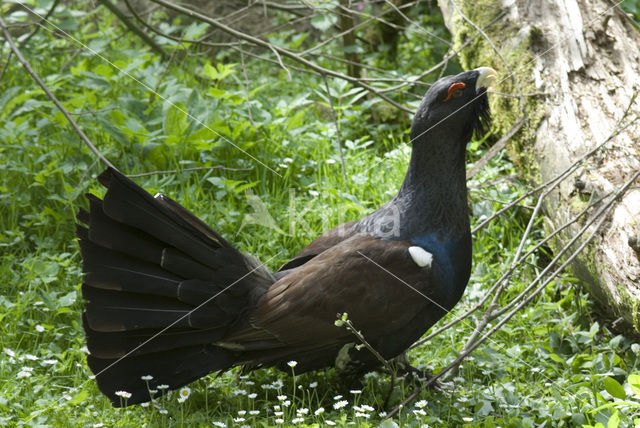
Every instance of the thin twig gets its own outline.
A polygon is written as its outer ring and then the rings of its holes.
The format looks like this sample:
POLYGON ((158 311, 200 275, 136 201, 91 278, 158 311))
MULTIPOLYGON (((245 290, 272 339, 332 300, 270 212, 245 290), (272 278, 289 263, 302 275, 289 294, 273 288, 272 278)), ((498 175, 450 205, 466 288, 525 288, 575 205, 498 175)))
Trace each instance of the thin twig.
MULTIPOLYGON (((383 93, 395 91, 405 86, 414 84, 424 77, 437 69, 441 68, 442 72, 446 69, 446 65, 450 59, 454 57, 465 48, 471 44, 481 34, 477 32, 467 39, 461 46, 454 50, 447 53, 442 61, 428 69, 424 71, 419 75, 417 77, 393 87, 386 88, 379 91, 383 93)), ((497 22, 506 15, 506 11, 503 11, 483 27, 484 30, 497 22)))
POLYGON ((346 183, 348 180, 344 158, 342 144, 340 133, 340 129, 337 114, 335 108, 333 104, 332 97, 326 76, 322 75, 327 93, 327 97, 329 101, 330 106, 332 110, 334 122, 336 130, 336 134, 338 142, 338 146, 341 163, 344 178, 346 183))
MULTIPOLYGON (((211 33, 205 35, 198 39, 186 39, 171 35, 160 31, 153 26, 147 23, 133 7, 128 0, 124 0, 127 7, 133 17, 146 28, 158 35, 164 38, 181 43, 188 43, 199 44, 211 47, 231 47, 229 46, 240 44, 240 42, 209 42, 205 40, 213 34, 211 33)), ((156 5, 155 7, 160 7, 156 5)))
POLYGON ((89 115, 93 115, 107 112, 115 110, 119 108, 120 107, 108 107, 103 109, 97 110, 92 110, 76 112, 69 112, 70 115, 76 116, 89 115))
POLYGON ((150 106, 155 101, 156 95, 160 89, 160 87, 170 68, 178 51, 177 49, 174 49, 171 54, 171 55, 166 63, 162 72, 154 88, 151 92, 148 103, 150 106))
POLYGON ((227 167, 220 165, 214 165, 216 166, 200 167, 192 167, 176 170, 169 170, 155 171, 143 173, 131 174, 126 176, 130 178, 134 178, 154 175, 175 174, 186 172, 195 171, 206 170, 219 169, 231 171, 249 171, 254 168, 235 168, 227 167))
POLYGON ((291 81, 292 77, 291 73, 287 67, 285 66, 279 53, 276 49, 274 45, 270 44, 268 46, 276 56, 277 60, 280 65, 286 72, 288 76, 288 80, 291 81))
POLYGON ((508 132, 503 135, 478 161, 466 172, 466 179, 469 180, 478 172, 488 164, 490 160, 494 158, 507 144, 510 140, 522 127, 526 121, 526 117, 521 117, 511 128, 508 132))
POLYGON ((10 51, 8 56, 5 62, 1 71, 0 72, 0 81, 1 81, 10 64, 11 60, 13 56, 13 51, 10 51))
POLYGON ((250 90, 250 86, 244 58, 244 50, 240 47, 241 66, 243 74, 244 81, 246 94, 245 99, 245 103, 247 107, 248 116, 251 123, 259 139, 261 136, 260 132, 253 118, 250 100, 249 96, 250 90))
POLYGON ((32 37, 39 31, 41 27, 50 17, 61 0, 54 0, 54 1, 50 8, 44 17, 43 17, 35 24, 36 26, 32 32, 24 39, 19 43, 19 49, 24 48, 32 37))
POLYGON ((215 27, 235 37, 246 41, 258 46, 269 49, 276 52, 281 56, 285 56, 321 74, 325 74, 329 76, 340 78, 365 89, 376 95, 397 108, 412 114, 413 110, 400 104, 392 99, 381 93, 375 88, 353 77, 320 66, 287 49, 272 44, 268 42, 237 30, 207 16, 190 9, 174 4, 164 0, 150 0, 153 2, 201 21, 206 22, 215 27))
POLYGON ((116 170, 117 169, 97 148, 90 140, 78 125, 66 109, 62 105, 52 92, 48 88, 39 76, 33 69, 29 63, 22 55, 20 51, 14 42, 12 37, 7 28, 4 20, 0 17, 0 25, 6 41, 8 42, 11 49, 19 61, 45 93, 62 113, 72 126, 76 132, 94 154, 99 157, 101 161, 110 167, 116 170))
POLYGON ((163 57, 167 57, 167 55, 163 48, 154 41, 150 36, 145 33, 137 26, 115 5, 108 0, 98 0, 98 2, 102 4, 118 18, 128 29, 139 37, 149 46, 157 53, 163 57))

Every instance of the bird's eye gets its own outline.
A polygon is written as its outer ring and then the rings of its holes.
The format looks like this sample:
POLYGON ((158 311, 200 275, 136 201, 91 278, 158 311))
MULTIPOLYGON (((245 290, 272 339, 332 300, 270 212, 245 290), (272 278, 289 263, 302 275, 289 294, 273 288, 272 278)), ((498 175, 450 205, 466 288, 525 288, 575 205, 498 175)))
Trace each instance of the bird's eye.
POLYGON ((458 98, 462 96, 463 95, 463 91, 466 86, 465 83, 459 82, 455 83, 453 83, 448 89, 447 95, 443 102, 445 102, 451 99, 452 98, 458 98))

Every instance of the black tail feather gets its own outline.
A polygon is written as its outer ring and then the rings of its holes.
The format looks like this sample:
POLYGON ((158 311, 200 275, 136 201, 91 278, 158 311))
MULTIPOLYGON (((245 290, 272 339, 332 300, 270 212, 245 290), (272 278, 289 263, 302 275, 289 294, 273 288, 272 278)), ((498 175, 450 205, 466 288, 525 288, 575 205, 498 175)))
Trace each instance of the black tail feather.
POLYGON ((86 301, 83 322, 90 354, 87 361, 96 375, 99 388, 118 407, 121 402, 115 391, 123 390, 133 394, 127 405, 149 400, 146 383, 139 378, 144 375, 152 375, 154 379, 149 386, 167 384, 173 390, 213 371, 228 369, 242 357, 215 345, 257 300, 275 280, 270 273, 234 248, 218 234, 174 201, 166 197, 153 197, 118 172, 108 168, 98 179, 109 189, 103 200, 88 194, 90 210, 78 212, 78 220, 88 226, 77 225, 76 232, 79 239, 85 275, 82 290, 86 301))
POLYGON ((97 380, 99 389, 109 398, 115 407, 140 403, 151 400, 149 390, 158 391, 153 395, 158 398, 164 390, 157 390, 160 385, 167 385, 169 389, 177 389, 211 372, 230 368, 234 363, 236 356, 230 352, 211 345, 196 345, 161 352, 135 356, 129 356, 121 359, 101 358, 91 355, 87 356, 87 361, 97 380), (126 400, 115 394, 120 391, 131 393, 131 397, 126 400), (152 376, 151 380, 147 381, 143 380, 142 376, 152 376))
MULTIPOLYGON (((175 326, 165 331, 154 329, 145 329, 122 332, 104 332, 91 330, 91 334, 87 336, 87 343, 93 357, 104 359, 117 359, 126 355, 133 356, 158 352, 206 343, 213 343, 222 338, 226 330, 226 326, 215 328, 203 329, 179 328, 175 326)), ((83 316, 83 323, 85 330, 91 329, 85 312, 83 316)))

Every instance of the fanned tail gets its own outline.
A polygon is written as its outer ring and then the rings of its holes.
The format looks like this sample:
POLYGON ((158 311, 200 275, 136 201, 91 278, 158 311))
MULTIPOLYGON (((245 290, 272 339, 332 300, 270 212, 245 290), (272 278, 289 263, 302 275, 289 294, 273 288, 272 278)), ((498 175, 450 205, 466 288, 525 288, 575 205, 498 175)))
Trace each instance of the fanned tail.
POLYGON ((239 361, 240 355, 214 345, 257 300, 274 281, 273 276, 253 259, 240 253, 217 233, 177 203, 162 194, 154 197, 115 170, 108 169, 99 176, 99 180, 108 190, 103 200, 89 194, 90 210, 78 213, 78 220, 89 227, 78 225, 77 230, 83 261, 84 280, 82 290, 86 301, 83 322, 89 351, 88 364, 95 375, 100 390, 111 399, 114 407, 125 403, 115 392, 123 390, 133 395, 125 402, 129 405, 150 400, 149 390, 164 384, 176 389, 214 371, 228 369, 239 361), (148 383, 140 378, 147 375, 154 377, 148 383))

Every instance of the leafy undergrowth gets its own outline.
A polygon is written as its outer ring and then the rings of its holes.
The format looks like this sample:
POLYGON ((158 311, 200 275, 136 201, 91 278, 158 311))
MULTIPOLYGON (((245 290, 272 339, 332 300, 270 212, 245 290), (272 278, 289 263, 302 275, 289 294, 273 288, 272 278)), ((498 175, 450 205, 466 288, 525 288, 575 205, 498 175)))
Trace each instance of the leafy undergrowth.
MULTIPOLYGON (((103 153, 122 170, 131 174, 160 170, 221 165, 239 170, 215 169, 153 175, 136 180, 151 193, 162 191, 187 207, 246 252, 254 254, 274 270, 325 229, 361 217, 390 198, 400 186, 409 156, 408 135, 409 117, 398 115, 386 124, 372 116, 381 103, 340 80, 329 81, 344 144, 344 174, 336 140, 336 131, 322 78, 295 72, 289 81, 286 72, 247 58, 248 86, 242 74, 237 52, 221 50, 209 58, 182 56, 164 73, 165 64, 116 24, 105 10, 84 8, 80 5, 60 7, 55 16, 65 29, 118 67, 113 68, 96 54, 41 30, 24 54, 103 153)), ((4 426, 253 426, 298 425, 375 426, 417 386, 403 379, 396 383, 385 408, 391 380, 387 374, 369 373, 358 390, 342 388, 333 369, 294 377, 268 369, 242 374, 236 371, 202 379, 180 393, 157 391, 158 399, 147 406, 114 409, 98 391, 85 362, 86 350, 81 324, 81 263, 74 235, 74 216, 86 192, 104 193, 94 178, 101 168, 48 99, 14 60, 0 82, 0 310, 0 424, 4 426)), ((570 426, 583 425, 634 426, 640 398, 640 345, 598 323, 594 305, 577 282, 566 275, 551 283, 544 293, 469 357, 439 390, 426 390, 385 426, 570 426)), ((474 236, 474 270, 465 297, 443 323, 471 308, 508 266, 530 215, 526 200, 505 215, 495 219, 474 236)), ((508 159, 498 157, 470 182, 470 202, 475 225, 527 189, 518 180, 497 180, 517 173, 508 159)), ((410 352, 412 364, 437 372, 451 362, 475 326, 474 316, 410 352)), ((424 41, 412 32, 400 45, 397 75, 404 77, 432 65, 445 48, 417 49, 424 41)), ((505 300, 521 291, 542 268, 547 255, 536 256, 512 281, 505 300)), ((196 37, 207 29, 203 25, 181 24, 178 17, 169 31, 196 37)), ((272 35, 272 41, 292 45, 300 42, 296 33, 272 35)), ((483 155, 486 145, 475 141, 469 151, 472 162, 483 155)), ((445 36, 443 24, 424 15, 422 23, 445 36)), ((367 57, 372 66, 381 66, 382 59, 372 53, 367 57)), ((158 38, 168 51, 185 48, 158 38)), ((7 19, 15 23, 26 17, 17 11, 7 19)), ((542 238, 539 224, 531 240, 542 238)))

